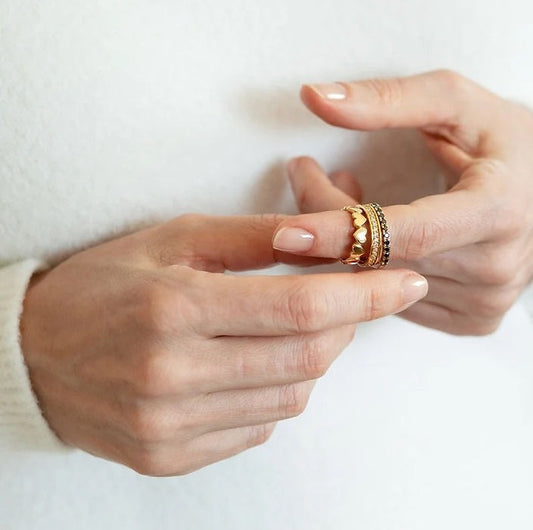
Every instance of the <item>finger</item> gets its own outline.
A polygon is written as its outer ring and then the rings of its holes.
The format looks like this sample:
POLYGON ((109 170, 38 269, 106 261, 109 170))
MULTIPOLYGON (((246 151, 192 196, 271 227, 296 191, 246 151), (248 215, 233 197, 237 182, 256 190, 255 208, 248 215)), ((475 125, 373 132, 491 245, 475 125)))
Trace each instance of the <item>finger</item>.
POLYGON ((330 124, 357 130, 374 130, 383 128, 404 127, 428 128, 429 131, 441 134, 467 150, 471 150, 479 145, 483 131, 488 130, 491 117, 486 111, 487 99, 496 99, 492 94, 469 80, 455 73, 442 70, 401 78, 378 79, 321 85, 303 85, 300 97, 310 110, 330 124))
MULTIPOLYGON (((116 395, 133 392, 135 396, 154 397, 168 396, 173 398, 202 393, 280 385, 315 379, 324 375, 332 363, 354 337, 354 325, 349 325, 317 332, 294 335, 258 337, 223 336, 207 339, 201 338, 176 345, 171 344, 157 353, 137 360, 131 359, 125 374, 123 359, 106 358, 98 359, 83 368, 83 374, 95 392, 95 399, 98 404, 103 393, 116 395)), ((87 417, 102 417, 102 411, 91 410, 87 417)), ((123 410, 119 408, 114 421, 120 423, 123 418, 123 410)), ((110 416, 111 412, 107 411, 104 417, 110 416)))
POLYGON ((414 261, 395 260, 394 267, 411 269, 424 276, 434 276, 451 279, 466 285, 476 286, 482 289, 493 286, 513 287, 519 289, 530 280, 519 271, 528 271, 526 264, 531 263, 531 257, 523 253, 523 243, 520 238, 515 241, 491 242, 463 246, 425 258, 414 261), (501 257, 503 253, 510 256, 515 256, 512 268, 508 266, 502 266, 501 257))
POLYGON ((307 381, 285 385, 211 393, 199 399, 196 404, 200 413, 201 423, 196 430, 196 436, 210 432, 269 423, 291 418, 300 415, 304 410, 316 381, 307 381))
POLYGON ((453 312, 462 314, 464 318, 475 324, 499 319, 508 311, 515 301, 518 295, 518 290, 507 286, 493 286, 469 284, 465 284, 449 278, 431 276, 427 278, 429 287, 425 302, 432 303, 448 309, 453 312))
POLYGON ((335 187, 342 191, 356 202, 362 202, 362 190, 360 185, 358 181, 355 176, 348 171, 344 170, 334 171, 330 176, 330 178, 335 187))
POLYGON ((397 268, 403 268, 413 270, 424 276, 436 276, 455 280, 464 284, 481 283, 477 275, 478 267, 474 266, 475 260, 479 258, 471 247, 462 247, 426 258, 421 259, 414 261, 395 260, 393 266, 397 268))
POLYGON ((354 332, 353 324, 319 332, 277 337, 237 337, 231 336, 219 337, 209 340, 205 356, 197 357, 189 375, 191 391, 198 392, 212 392, 282 385, 314 379, 323 376, 337 357, 353 338, 354 332))
POLYGON ((457 182, 458 178, 473 162, 473 157, 455 145, 451 143, 446 139, 439 136, 427 133, 423 135, 427 146, 432 154, 442 165, 446 171, 446 178, 450 187, 457 182))
POLYGON ((270 424, 249 426, 207 433, 191 441, 188 448, 184 451, 177 454, 175 445, 169 445, 167 460, 170 467, 177 462, 184 462, 185 472, 180 469, 180 474, 187 473, 216 462, 229 458, 249 449, 266 443, 272 435, 276 426, 275 422, 270 424))
POLYGON ((399 311, 406 305, 424 296, 426 292, 426 281, 418 274, 404 270, 366 271, 358 275, 341 273, 294 276, 229 276, 196 273, 197 279, 190 283, 185 295, 194 308, 188 309, 190 315, 189 324, 194 331, 201 336, 276 336, 309 333, 378 318, 399 311))
POLYGON ((276 424, 250 426, 214 432, 210 432, 192 440, 184 448, 182 444, 169 443, 155 448, 140 448, 136 451, 130 451, 129 457, 121 456, 121 461, 141 474, 160 477, 167 476, 184 475, 211 464, 233 456, 253 447, 260 445, 266 442, 272 434, 276 424))
POLYGON ((335 186, 322 169, 312 158, 306 157, 300 157, 291 160, 288 166, 289 176, 293 193, 300 211, 306 213, 340 208, 344 205, 353 203, 355 199, 351 197, 335 186))
MULTIPOLYGON (((492 201, 488 201, 480 194, 464 188, 441 195, 429 196, 407 205, 398 205, 383 208, 386 218, 391 240, 391 259, 414 261, 436 254, 482 241, 495 236, 503 227, 498 227, 492 206, 492 201)), ((336 258, 346 257, 353 242, 353 232, 352 217, 347 213, 341 210, 294 216, 283 221, 274 233, 273 246, 279 250, 306 256, 336 258)))
POLYGON ((294 417, 302 413, 305 408, 316 381, 305 381, 291 384, 207 393, 177 400, 169 398, 154 400, 145 404, 146 419, 135 433, 125 431, 121 434, 122 442, 132 447, 141 444, 156 446, 182 444, 199 437, 206 433, 256 425, 260 425, 294 417))
POLYGON ((421 325, 430 328, 456 335, 486 335, 495 331, 501 322, 501 318, 484 320, 474 322, 461 313, 444 306, 429 302, 421 301, 399 314, 402 318, 421 325))

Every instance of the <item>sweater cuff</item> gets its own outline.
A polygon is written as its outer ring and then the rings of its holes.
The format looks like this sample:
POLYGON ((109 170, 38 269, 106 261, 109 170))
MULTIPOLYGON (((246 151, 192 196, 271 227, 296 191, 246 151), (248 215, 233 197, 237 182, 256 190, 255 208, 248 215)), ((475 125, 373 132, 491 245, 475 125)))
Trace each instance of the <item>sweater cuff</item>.
POLYGON ((36 272, 47 268, 46 264, 33 258, 1 268, 0 269, 0 447, 18 450, 63 451, 71 448, 59 440, 49 427, 41 412, 32 389, 27 368, 25 364, 20 345, 19 320, 22 312, 24 296, 31 276, 36 272))

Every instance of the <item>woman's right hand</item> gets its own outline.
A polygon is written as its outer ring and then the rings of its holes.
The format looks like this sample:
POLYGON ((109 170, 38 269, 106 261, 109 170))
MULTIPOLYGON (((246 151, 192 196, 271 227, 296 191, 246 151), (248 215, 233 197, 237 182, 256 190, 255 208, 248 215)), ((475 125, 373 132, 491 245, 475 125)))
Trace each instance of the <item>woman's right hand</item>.
POLYGON ((62 441, 104 458, 120 462, 146 475, 184 474, 267 441, 276 422, 303 412, 313 385, 353 337, 354 323, 398 312, 426 294, 426 280, 411 271, 401 270, 294 276, 241 276, 220 274, 227 270, 262 268, 282 259, 296 259, 272 249, 272 237, 282 216, 214 217, 189 215, 85 250, 33 279, 27 292, 21 324, 22 347, 35 393, 49 425, 62 441))

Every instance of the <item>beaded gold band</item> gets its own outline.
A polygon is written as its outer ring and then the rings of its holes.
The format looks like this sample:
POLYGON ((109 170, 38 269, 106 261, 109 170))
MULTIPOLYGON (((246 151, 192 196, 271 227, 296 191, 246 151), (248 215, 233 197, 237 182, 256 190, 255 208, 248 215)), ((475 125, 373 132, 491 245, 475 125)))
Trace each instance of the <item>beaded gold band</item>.
POLYGON ((368 267, 379 268, 387 265, 390 257, 390 236, 385 216, 382 209, 378 203, 370 203, 369 204, 350 206, 345 206, 342 210, 351 214, 354 230, 353 235, 354 241, 351 247, 350 256, 340 260, 343 264, 354 265, 356 264, 363 267, 368 267))

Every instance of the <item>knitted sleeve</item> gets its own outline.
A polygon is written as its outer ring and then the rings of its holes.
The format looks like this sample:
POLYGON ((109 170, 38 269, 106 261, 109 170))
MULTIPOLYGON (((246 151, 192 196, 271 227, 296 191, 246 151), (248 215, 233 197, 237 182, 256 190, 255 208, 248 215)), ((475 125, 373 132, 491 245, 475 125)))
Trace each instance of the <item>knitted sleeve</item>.
POLYGON ((24 261, 0 268, 0 447, 10 449, 60 451, 68 447, 59 440, 48 426, 40 410, 32 389, 28 373, 20 347, 19 319, 26 290, 30 279, 33 273, 46 267, 44 263, 32 258, 24 261))

